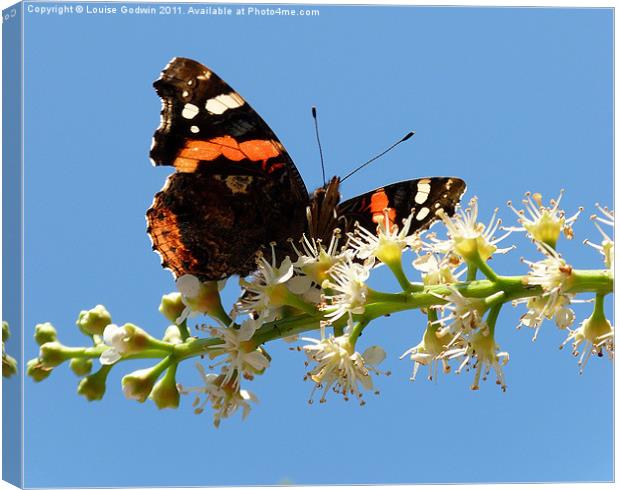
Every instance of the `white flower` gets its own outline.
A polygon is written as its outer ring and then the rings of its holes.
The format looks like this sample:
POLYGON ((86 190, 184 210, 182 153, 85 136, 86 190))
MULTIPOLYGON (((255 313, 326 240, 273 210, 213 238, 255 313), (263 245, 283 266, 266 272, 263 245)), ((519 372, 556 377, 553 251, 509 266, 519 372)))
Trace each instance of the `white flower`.
POLYGON ((477 328, 482 323, 482 315, 486 309, 484 300, 477 298, 469 298, 462 295, 459 290, 452 286, 448 286, 450 290, 449 294, 444 296, 431 293, 449 303, 438 308, 443 311, 447 310, 450 311, 436 322, 443 326, 440 331, 440 335, 444 335, 447 331, 454 335, 461 333, 468 333, 477 328))
POLYGON ((581 375, 587 363, 592 354, 603 357, 603 350, 607 352, 610 359, 614 358, 614 329, 608 320, 603 317, 597 317, 594 315, 583 321, 580 327, 574 330, 571 330, 566 340, 561 344, 560 350, 568 343, 572 341, 572 352, 575 357, 579 355, 579 348, 583 343, 583 350, 579 359, 580 373, 581 375))
POLYGON ((222 290, 227 280, 224 280, 215 282, 203 283, 195 276, 187 274, 179 277, 176 281, 177 288, 181 294, 181 298, 185 308, 181 314, 176 320, 176 324, 180 324, 189 318, 201 314, 208 313, 214 302, 214 295, 219 294, 216 292, 222 290))
POLYGON ((421 272, 424 285, 428 285, 448 284, 456 282, 459 277, 464 273, 466 269, 456 272, 455 267, 459 265, 460 261, 456 256, 444 255, 439 260, 436 253, 429 252, 413 260, 412 266, 421 272))
POLYGON ((272 259, 269 263, 261 254, 257 260, 257 270, 251 277, 250 282, 240 278, 240 284, 246 292, 237 303, 235 307, 238 312, 243 312, 255 315, 263 322, 268 322, 277 318, 286 298, 288 291, 286 283, 293 277, 294 269, 290 258, 286 257, 278 267, 273 243, 272 245, 272 259))
POLYGON ((305 301, 312 304, 318 304, 321 300, 321 290, 320 286, 329 276, 329 270, 335 265, 351 255, 351 251, 339 248, 340 230, 336 228, 326 249, 320 240, 309 238, 304 234, 300 242, 300 248, 296 247, 292 241, 291 244, 298 256, 297 260, 293 265, 296 274, 287 282, 288 290, 299 296, 305 301))
POLYGON ((605 264, 608 269, 613 272, 614 256, 614 241, 607 234, 599 224, 599 222, 614 228, 614 212, 606 207, 602 208, 597 202, 596 206, 604 217, 593 215, 592 214, 591 219, 596 227, 602 235, 603 239, 601 244, 595 244, 587 240, 583 242, 598 250, 603 255, 605 264))
POLYGON ((429 368, 428 380, 437 379, 438 364, 441 362, 445 373, 450 372, 450 367, 445 357, 446 352, 450 349, 461 348, 464 346, 464 342, 458 333, 456 336, 444 331, 442 336, 435 327, 430 326, 425 329, 422 341, 418 344, 405 352, 400 358, 401 359, 407 356, 414 362, 413 372, 410 380, 415 381, 420 365, 427 365, 429 368))
POLYGON ((100 357, 101 364, 106 365, 115 364, 122 356, 142 351, 147 348, 150 337, 144 330, 132 324, 126 323, 122 328, 114 324, 110 324, 106 326, 103 332, 103 342, 111 347, 103 352, 100 357))
POLYGON ((494 253, 505 253, 513 248, 499 249, 495 246, 512 232, 509 231, 499 238, 493 237, 501 224, 501 220, 496 218, 498 209, 495 210, 487 226, 477 222, 478 214, 478 207, 477 198, 473 197, 469 203, 469 207, 464 210, 460 208, 458 213, 451 218, 440 209, 437 213, 444 223, 448 231, 449 239, 444 244, 440 240, 434 239, 433 251, 444 252, 449 250, 466 260, 476 260, 478 256, 484 261, 488 260, 494 253))
POLYGON ((328 279, 321 285, 324 289, 328 288, 334 291, 329 294, 324 294, 324 299, 327 305, 323 308, 329 311, 325 316, 332 322, 333 322, 345 315, 360 314, 364 312, 367 299, 368 288, 366 282, 370 274, 370 270, 373 264, 371 260, 363 264, 354 263, 349 257, 344 262, 336 264, 330 271, 330 279, 328 279))
POLYGON ((243 420, 247 417, 251 409, 250 402, 257 403, 258 399, 253 393, 243 389, 240 389, 238 384, 228 384, 224 382, 224 375, 218 375, 211 373, 206 373, 204 367, 199 363, 195 363, 204 382, 204 386, 184 388, 180 386, 180 393, 187 394, 193 392, 198 394, 195 399, 193 405, 195 414, 202 413, 207 403, 209 403, 214 411, 214 426, 219 427, 221 420, 232 416, 237 410, 241 409, 243 420), (206 395, 201 404, 200 398, 200 394, 206 395))
POLYGON ((348 246, 352 248, 355 252, 357 257, 363 260, 370 258, 375 258, 387 264, 395 262, 400 262, 403 250, 408 247, 415 248, 419 248, 420 242, 417 234, 409 235, 409 232, 414 215, 413 212, 404 220, 400 232, 397 225, 393 223, 389 213, 394 210, 386 209, 383 215, 379 217, 378 225, 375 233, 360 226, 356 226, 355 232, 349 236, 348 246))
POLYGON ((532 262, 527 260, 523 260, 531 269, 525 279, 527 284, 531 286, 539 286, 544 290, 544 295, 553 297, 554 303, 558 295, 562 294, 570 287, 572 280, 572 267, 562 259, 560 254, 547 244, 543 243, 539 243, 538 249, 547 257, 539 262, 532 262))
POLYGON ((326 249, 320 240, 309 238, 304 234, 300 240, 301 250, 292 243, 293 248, 298 255, 297 261, 293 264, 297 272, 307 277, 314 283, 320 285, 324 280, 328 278, 328 272, 334 265, 340 262, 350 255, 350 251, 345 249, 339 248, 340 230, 336 229, 333 234, 329 244, 326 249))
POLYGON ((362 354, 355 352, 348 335, 336 337, 330 337, 319 340, 311 338, 301 338, 312 343, 302 347, 309 360, 318 364, 310 370, 304 379, 310 379, 316 383, 311 393, 310 404, 315 391, 322 388, 321 403, 325 403, 327 391, 331 389, 335 392, 342 394, 347 401, 350 394, 355 396, 360 400, 360 404, 364 404, 359 386, 366 390, 372 390, 373 384, 370 373, 381 374, 375 367, 385 359, 385 353, 381 347, 375 346, 369 348, 362 354))
POLYGON ((269 366, 270 362, 263 352, 255 347, 250 341, 255 331, 261 325, 256 320, 248 319, 242 323, 241 327, 237 329, 232 327, 222 328, 211 327, 209 330, 212 337, 222 339, 223 343, 212 346, 207 353, 212 358, 225 355, 224 359, 212 367, 225 364, 223 371, 224 377, 223 384, 239 385, 239 375, 243 375, 247 379, 252 379, 254 374, 261 373, 269 366))
POLYGON ((559 205, 564 191, 561 189, 558 199, 550 201, 551 207, 545 207, 542 203, 542 196, 538 193, 532 194, 528 192, 522 202, 525 207, 524 211, 515 209, 510 201, 508 203, 509 208, 518 215, 518 220, 522 227, 518 228, 512 227, 507 229, 514 231, 526 231, 531 238, 536 241, 545 243, 554 249, 562 231, 568 240, 573 238, 573 232, 571 226, 576 220, 583 209, 582 207, 570 218, 565 218, 565 212, 559 209, 559 205), (529 214, 529 218, 525 213, 526 210, 529 214))
POLYGON ((519 328, 523 325, 527 327, 535 330, 532 341, 536 340, 541 326, 544 319, 555 319, 556 324, 561 330, 571 326, 575 319, 575 312, 568 306, 575 301, 572 294, 558 294, 556 295, 546 295, 533 297, 521 300, 514 301, 513 305, 526 303, 528 310, 520 319, 519 328))
POLYGON ((447 359, 453 359, 461 356, 463 360, 456 372, 458 375, 466 366, 469 371, 470 362, 473 358, 473 364, 472 368, 475 369, 474 380, 471 386, 471 390, 478 390, 481 376, 484 382, 485 381, 492 367, 496 374, 496 383, 501 387, 502 391, 506 391, 506 386, 502 367, 509 361, 509 356, 507 352, 497 352, 501 349, 495 342, 493 335, 490 334, 488 327, 485 324, 480 330, 476 332, 470 337, 466 346, 448 351, 445 355, 447 359))

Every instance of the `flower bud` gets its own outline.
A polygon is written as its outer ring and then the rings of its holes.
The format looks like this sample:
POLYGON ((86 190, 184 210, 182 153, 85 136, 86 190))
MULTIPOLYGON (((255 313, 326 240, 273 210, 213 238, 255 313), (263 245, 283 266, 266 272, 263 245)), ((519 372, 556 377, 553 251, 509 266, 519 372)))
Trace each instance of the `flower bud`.
POLYGON ((214 282, 214 281, 201 282, 196 276, 190 275, 183 275, 178 278, 176 282, 178 289, 182 296, 182 301, 186 307, 175 322, 180 323, 188 317, 195 314, 212 312, 221 309, 221 305, 219 292, 224 285, 225 281, 214 282))
POLYGON ((35 333, 34 338, 38 345, 42 345, 49 342, 53 342, 57 341, 57 331, 51 323, 48 322, 44 323, 35 325, 35 333))
POLYGON ((78 394, 85 396, 88 401, 100 400, 104 396, 106 389, 106 383, 109 367, 105 366, 95 373, 85 377, 80 382, 77 390, 78 394))
POLYGON ((162 341, 173 344, 179 344, 183 342, 182 338, 181 333, 177 325, 170 325, 165 331, 162 341))
POLYGON ((159 311, 170 321, 174 323, 180 317, 184 310, 186 306, 182 300, 182 295, 177 292, 172 292, 174 293, 167 294, 163 296, 159 307, 159 311))
POLYGON ((103 334, 103 341, 112 348, 103 353, 100 359, 102 364, 106 365, 116 363, 122 356, 140 352, 148 348, 151 342, 151 338, 149 334, 141 328, 129 323, 119 327, 113 323, 105 327, 103 334))
POLYGON ((82 332, 87 335, 102 335, 105 327, 112 323, 111 315, 103 305, 98 305, 90 310, 82 310, 79 315, 78 319, 76 323, 82 332))
POLYGON ((2 341, 5 342, 10 338, 10 331, 9 327, 8 322, 4 321, 2 323, 2 341))
POLYGON ((38 359, 31 359, 27 364, 26 374, 32 378, 35 382, 39 382, 47 378, 52 372, 52 368, 47 368, 43 367, 38 359))
POLYGON ((2 360, 2 376, 7 378, 17 373, 17 361, 12 357, 3 353, 2 360))
POLYGON ((87 375, 91 372, 93 364, 92 360, 88 358, 73 358, 70 362, 70 368, 76 375, 81 377, 87 375))
POLYGON ((41 365, 46 368, 53 368, 59 365, 66 360, 65 346, 56 341, 51 342, 47 342, 40 346, 39 358, 41 365))
POLYGON ((180 394, 176 384, 175 373, 176 368, 169 368, 165 376, 156 383, 149 397, 152 399, 159 409, 170 408, 178 408, 180 400, 180 394))
POLYGON ((127 375, 122 378, 122 388, 126 398, 135 400, 142 403, 146 400, 153 389, 156 380, 159 373, 152 368, 135 370, 134 372, 127 375))

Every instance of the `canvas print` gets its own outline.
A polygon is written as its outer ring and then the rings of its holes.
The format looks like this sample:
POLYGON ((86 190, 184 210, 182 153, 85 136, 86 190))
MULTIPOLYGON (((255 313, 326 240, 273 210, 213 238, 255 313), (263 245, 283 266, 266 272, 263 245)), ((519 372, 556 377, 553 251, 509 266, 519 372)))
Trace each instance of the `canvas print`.
POLYGON ((24 488, 82 487, 551 482, 609 482, 613 480, 614 234, 613 183, 613 10, 608 8, 528 8, 234 4, 23 2, 3 10, 3 479, 24 488))

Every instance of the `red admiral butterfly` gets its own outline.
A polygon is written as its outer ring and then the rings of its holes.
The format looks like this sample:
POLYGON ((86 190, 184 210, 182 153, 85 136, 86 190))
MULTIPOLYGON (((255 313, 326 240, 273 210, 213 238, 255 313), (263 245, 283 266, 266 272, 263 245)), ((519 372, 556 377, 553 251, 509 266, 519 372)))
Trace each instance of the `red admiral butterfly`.
POLYGON ((278 257, 292 254, 286 239, 300 239, 303 233, 329 241, 335 227, 351 232, 355 221, 371 231, 386 209, 391 222, 400 224, 412 211, 416 214, 409 233, 425 228, 436 219, 435 213, 439 208, 451 216, 465 189, 465 182, 455 177, 434 177, 405 181, 385 186, 339 204, 339 178, 335 177, 325 186, 309 195, 302 179, 290 156, 270 128, 240 95, 208 68, 197 62, 186 58, 173 58, 153 85, 162 100, 161 122, 154 135, 150 157, 155 165, 170 165, 176 168, 154 200, 146 215, 153 248, 161 255, 163 267, 170 269, 176 277, 190 273, 203 281, 221 279, 235 274, 246 276, 255 269, 255 253, 274 241, 278 257))

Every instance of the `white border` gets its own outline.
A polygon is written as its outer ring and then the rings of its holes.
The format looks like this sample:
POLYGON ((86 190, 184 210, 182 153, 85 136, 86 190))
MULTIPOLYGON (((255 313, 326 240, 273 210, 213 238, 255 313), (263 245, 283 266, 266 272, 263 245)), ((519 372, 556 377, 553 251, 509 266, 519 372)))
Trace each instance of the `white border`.
MULTIPOLYGON (((356 0, 341 0, 337 1, 321 0, 304 1, 294 0, 283 2, 258 0, 226 0, 225 2, 169 0, 155 3, 210 3, 220 5, 224 3, 281 4, 324 5, 375 5, 379 6, 398 5, 407 5, 449 7, 455 6, 476 7, 533 7, 537 8, 550 7, 583 8, 616 8, 620 1, 597 1, 545 0, 543 4, 538 4, 497 0, 476 0, 472 2, 455 0, 445 4, 440 1, 419 0, 415 1, 397 0, 372 2, 356 0)), ((554 483, 545 484, 545 488, 555 489, 565 488, 578 490, 595 487, 599 489, 615 488, 614 483, 554 483)), ((491 488, 501 490, 528 490, 533 484, 470 484, 458 486, 463 489, 491 488)), ((376 488, 398 487, 419 490, 447 490, 455 485, 372 485, 376 488)), ((319 490, 334 488, 345 490, 360 488, 360 486, 299 486, 300 489, 319 490)), ((619 46, 615 33, 615 18, 614 20, 614 94, 617 89, 616 65, 615 61, 619 46)), ((615 449, 618 433, 617 424, 614 424, 614 477, 618 462, 618 453, 615 449)), ((615 168, 615 141, 619 136, 616 121, 616 99, 614 95, 614 147, 613 151, 615 168)), ((0 0, 0 11, 16 3, 11 0, 0 0)), ((274 487, 260 487, 210 487, 208 488, 267 489, 274 487)), ((184 488, 202 488, 200 487, 138 487, 144 490, 159 488, 179 489, 184 488)), ((0 481, 0 490, 17 488, 3 481, 0 481)), ((617 378, 614 376, 614 401, 615 415, 617 415, 617 405, 615 399, 617 378)), ((0 79, 2 76, 2 41, 0 36, 0 79)), ((614 171, 614 191, 618 185, 618 175, 614 171)), ((22 325, 24 320, 23 287, 22 289, 22 325)), ((618 209, 617 196, 614 192, 614 209, 618 209)), ((24 135, 23 106, 22 107, 22 143, 24 135)), ((615 312, 620 300, 614 295, 615 312)), ((26 335, 22 335, 22 365, 24 352, 23 343, 26 335)), ((127 1, 121 3, 136 3, 145 4, 150 2, 127 1)), ((111 3, 104 0, 90 0, 90 2, 111 3)), ((22 16, 22 37, 24 33, 24 16, 22 16)), ((566 464, 578 464, 578 461, 566 461, 566 464)), ((22 442, 23 438, 24 421, 22 417, 22 442)), ((0 136, 2 133, 2 121, 0 117, 0 136)), ((24 466, 22 465, 22 481, 24 481, 24 466)), ((1 409, 2 394, 0 389, 0 415, 1 409)), ((24 391, 24 380, 22 376, 22 395, 24 391)), ((22 445, 22 464, 24 460, 24 449, 22 445)), ((0 307, 1 301, 2 286, 0 283, 0 307)), ((24 373, 24 366, 20 366, 20 373, 24 373)), ((2 183, 2 176, 0 171, 0 190, 2 183)), ((0 444, 0 470, 2 449, 0 444)), ((2 101, 0 97, 0 113, 2 110, 2 101)), ((23 59, 23 37, 22 39, 22 63, 23 59)), ((22 224, 24 210, 22 201, 22 224)), ((0 202, 0 222, 1 220, 1 200, 0 202)), ((24 264, 22 259, 22 278, 24 264)), ((2 266, 0 262, 0 276, 2 271, 2 266)), ((24 195, 24 188, 22 188, 22 199, 24 195)), ((22 414, 24 397, 22 396, 22 414)), ((24 153, 22 146, 22 162, 24 153)), ((0 239, 0 253, 2 248, 0 239)))

